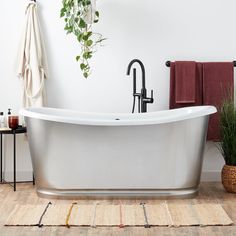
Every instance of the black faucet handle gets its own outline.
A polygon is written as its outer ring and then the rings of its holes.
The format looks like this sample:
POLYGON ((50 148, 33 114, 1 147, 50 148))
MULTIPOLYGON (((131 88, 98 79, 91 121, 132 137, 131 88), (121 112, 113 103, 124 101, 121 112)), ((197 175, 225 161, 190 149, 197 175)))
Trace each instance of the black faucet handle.
POLYGON ((153 103, 154 101, 153 94, 153 90, 151 90, 151 97, 147 97, 142 100, 146 103, 153 103))
POLYGON ((154 95, 153 90, 151 90, 151 94, 150 103, 153 103, 154 101, 153 95, 153 93, 154 95))

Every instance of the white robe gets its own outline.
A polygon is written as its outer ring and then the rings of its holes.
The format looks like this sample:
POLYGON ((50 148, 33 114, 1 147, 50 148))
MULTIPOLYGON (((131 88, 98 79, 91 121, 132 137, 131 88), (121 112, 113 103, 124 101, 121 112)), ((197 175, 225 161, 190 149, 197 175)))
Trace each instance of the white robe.
POLYGON ((33 106, 40 107, 46 105, 45 92, 45 80, 48 76, 47 64, 44 45, 41 35, 36 3, 32 1, 30 1, 27 6, 26 11, 26 19, 25 26, 22 37, 19 50, 18 61, 17 75, 22 79, 23 89, 23 98, 22 107, 28 107, 33 106))

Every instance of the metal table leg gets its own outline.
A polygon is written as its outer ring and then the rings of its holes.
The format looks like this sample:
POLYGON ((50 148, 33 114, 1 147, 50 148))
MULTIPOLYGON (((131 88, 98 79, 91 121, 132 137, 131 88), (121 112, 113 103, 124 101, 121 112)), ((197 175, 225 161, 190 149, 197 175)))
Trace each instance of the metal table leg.
POLYGON ((2 132, 0 135, 1 138, 0 143, 1 149, 0 158, 1 166, 0 173, 1 183, 3 180, 3 172, 2 174, 3 169, 2 164, 3 166, 2 153, 3 153, 2 146, 3 148, 2 141, 2 132))
POLYGON ((16 135, 14 131, 13 136, 13 143, 14 147, 13 152, 14 152, 13 157, 14 157, 13 164, 13 170, 14 174, 13 172, 14 176, 14 191, 16 191, 16 135))
POLYGON ((34 172, 33 175, 33 185, 35 185, 35 181, 34 172))

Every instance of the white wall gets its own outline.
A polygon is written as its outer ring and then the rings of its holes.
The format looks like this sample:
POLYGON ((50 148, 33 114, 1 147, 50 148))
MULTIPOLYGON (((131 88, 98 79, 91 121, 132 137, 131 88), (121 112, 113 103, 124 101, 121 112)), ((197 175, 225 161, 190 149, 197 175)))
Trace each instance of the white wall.
MULTIPOLYGON (((236 0, 180 0, 176 1, 152 0, 99 0, 98 5, 101 15, 100 23, 96 26, 96 30, 108 38, 104 47, 100 48, 94 57, 92 64, 93 72, 92 76, 87 80, 82 78, 78 63, 74 59, 79 51, 75 38, 65 35, 63 20, 59 18, 59 12, 61 5, 61 0, 38 0, 40 16, 48 54, 50 73, 50 77, 47 82, 48 106, 74 109, 85 111, 112 112, 130 112, 132 103, 132 79, 126 76, 126 69, 130 59, 137 58, 142 60, 146 67, 147 89, 154 89, 155 104, 148 106, 149 112, 168 108, 169 84, 169 70, 165 65, 166 60, 226 61, 236 60, 236 32, 235 28, 236 16, 235 12, 236 6, 236 0)), ((20 84, 15 72, 15 61, 24 19, 24 11, 26 0, 1 1, 0 27, 1 31, 0 44, 0 70, 1 74, 0 95, 0 110, 5 112, 9 106, 17 113, 21 105, 20 84)), ((203 170, 203 178, 209 180, 218 179, 220 170, 223 164, 222 158, 213 143, 208 143, 205 154, 203 170)), ((22 136, 18 141, 18 163, 19 177, 30 177, 31 166, 27 142, 22 136)), ((9 136, 5 141, 5 154, 7 160, 4 165, 7 172, 11 171, 11 140, 9 136)))

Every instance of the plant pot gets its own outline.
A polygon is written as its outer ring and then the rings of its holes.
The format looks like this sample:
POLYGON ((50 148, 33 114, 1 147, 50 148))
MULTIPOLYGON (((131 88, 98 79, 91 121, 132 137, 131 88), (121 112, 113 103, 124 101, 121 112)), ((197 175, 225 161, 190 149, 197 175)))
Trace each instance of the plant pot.
POLYGON ((226 191, 232 193, 236 193, 236 166, 234 166, 224 165, 224 166, 221 173, 222 183, 226 191))

